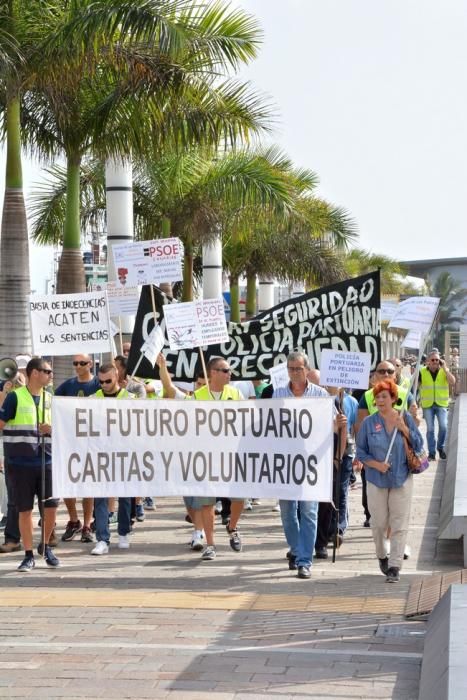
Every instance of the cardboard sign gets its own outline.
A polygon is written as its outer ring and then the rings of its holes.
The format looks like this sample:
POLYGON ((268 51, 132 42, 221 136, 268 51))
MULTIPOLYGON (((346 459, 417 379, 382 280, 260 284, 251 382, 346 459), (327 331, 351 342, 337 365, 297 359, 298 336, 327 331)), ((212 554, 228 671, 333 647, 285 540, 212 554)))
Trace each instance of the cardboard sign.
POLYGON ((144 355, 151 363, 154 367, 158 356, 165 344, 165 337, 161 327, 157 324, 153 329, 145 342, 141 348, 141 351, 144 355))
POLYGON ((194 496, 256 497, 325 501, 331 501, 333 449, 333 401, 331 397, 300 399, 279 399, 256 401, 207 401, 185 400, 155 401, 105 398, 105 400, 55 397, 52 402, 54 433, 60 439, 53 439, 53 493, 55 497, 147 496, 155 493, 159 496, 189 495, 194 496))
POLYGON ((280 386, 286 386, 289 382, 289 376, 287 368, 287 362, 284 362, 271 367, 270 372, 271 383, 272 383, 274 390, 280 386))
POLYGON ((30 314, 34 354, 52 356, 107 352, 112 350, 109 310, 106 292, 88 292, 73 294, 61 294, 48 296, 40 295, 31 295, 29 300, 30 314))
POLYGON ((125 244, 117 244, 112 247, 115 265, 120 286, 128 287, 148 284, 152 283, 175 282, 183 279, 181 259, 182 255, 182 244, 178 238, 163 239, 125 244))
POLYGON ((370 353, 335 352, 328 350, 323 350, 321 357, 320 380, 321 386, 333 386, 343 388, 364 389, 368 389, 369 383, 369 375, 371 367, 371 357, 370 353))

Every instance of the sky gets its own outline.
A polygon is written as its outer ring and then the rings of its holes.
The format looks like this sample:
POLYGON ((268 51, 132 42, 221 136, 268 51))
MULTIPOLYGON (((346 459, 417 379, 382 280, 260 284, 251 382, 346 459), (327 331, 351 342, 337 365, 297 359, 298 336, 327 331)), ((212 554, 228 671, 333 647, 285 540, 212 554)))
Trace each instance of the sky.
MULTIPOLYGON (((232 4, 256 15, 265 35, 258 59, 241 74, 273 101, 278 115, 271 140, 280 145, 298 166, 313 170, 319 177, 318 195, 348 211, 355 221, 359 232, 358 247, 402 260, 466 256, 465 233, 467 214, 467 105, 466 92, 467 60, 467 2, 461 0, 266 0, 233 0, 232 4)), ((40 253, 41 274, 33 270, 32 286, 42 292, 47 257, 40 253)), ((25 187, 41 176, 31 164, 25 163, 25 187)), ((0 158, 0 187, 4 168, 0 158)))

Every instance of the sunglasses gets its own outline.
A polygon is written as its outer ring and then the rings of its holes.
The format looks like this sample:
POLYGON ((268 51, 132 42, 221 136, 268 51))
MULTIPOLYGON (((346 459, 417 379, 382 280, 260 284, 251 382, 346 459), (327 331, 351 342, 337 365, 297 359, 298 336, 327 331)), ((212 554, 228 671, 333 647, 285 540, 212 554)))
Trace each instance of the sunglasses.
POLYGON ((225 374, 231 373, 233 371, 229 368, 212 368, 217 372, 221 372, 225 374))
POLYGON ((72 365, 76 367, 79 366, 83 367, 89 364, 89 361, 73 361, 72 365))
POLYGON ((40 368, 38 371, 42 372, 48 375, 51 375, 53 371, 54 370, 50 369, 40 368))
POLYGON ((376 372, 380 374, 386 374, 391 375, 395 373, 395 370, 393 369, 377 369, 376 372))
POLYGON ((115 380, 111 379, 107 379, 103 380, 99 379, 99 384, 103 385, 104 384, 110 384, 115 380))

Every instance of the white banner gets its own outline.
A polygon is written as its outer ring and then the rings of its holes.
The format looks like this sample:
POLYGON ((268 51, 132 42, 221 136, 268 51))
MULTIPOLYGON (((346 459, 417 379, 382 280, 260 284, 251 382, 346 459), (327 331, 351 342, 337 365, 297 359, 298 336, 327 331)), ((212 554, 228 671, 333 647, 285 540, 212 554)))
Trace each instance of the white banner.
POLYGON ((332 386, 344 388, 355 388, 367 389, 369 384, 369 376, 371 364, 371 353, 363 353, 341 352, 324 349, 321 355, 320 378, 320 384, 323 386, 332 386))
POLYGON ((60 294, 48 296, 40 295, 31 295, 29 299, 30 314, 34 354, 55 356, 62 355, 85 354, 108 352, 112 350, 109 312, 106 292, 88 292, 73 294, 60 294))
POLYGON ((219 299, 206 299, 194 302, 186 302, 168 305, 164 309, 164 315, 169 343, 171 350, 177 350, 208 346, 212 344, 224 343, 229 341, 229 337, 226 324, 223 300, 219 299))
POLYGON ((173 282, 183 280, 181 263, 182 249, 181 241, 177 238, 162 239, 125 244, 116 244, 112 248, 118 280, 121 286, 136 286, 154 283, 173 282))
POLYGON ((91 284, 91 291, 107 291, 110 316, 114 317, 123 316, 131 316, 136 315, 138 307, 140 293, 138 287, 126 287, 122 286, 117 282, 114 281, 103 284, 91 284))
POLYGON ((399 303, 396 311, 392 317, 388 327, 419 331, 423 333, 429 333, 439 305, 440 298, 415 296, 407 299, 399 303))
POLYGON ((53 448, 53 493, 55 497, 160 496, 190 496, 258 497, 303 500, 330 501, 332 487, 333 433, 333 401, 332 397, 236 402, 182 400, 158 401, 54 397, 52 404, 53 448))

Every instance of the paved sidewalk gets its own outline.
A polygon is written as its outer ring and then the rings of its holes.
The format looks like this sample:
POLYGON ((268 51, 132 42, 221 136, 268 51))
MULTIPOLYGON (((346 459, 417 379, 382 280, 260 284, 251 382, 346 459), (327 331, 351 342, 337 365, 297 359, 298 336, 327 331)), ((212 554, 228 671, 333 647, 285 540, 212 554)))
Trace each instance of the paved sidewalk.
MULTIPOLYGON (((137 523, 129 551, 117 550, 117 534, 113 531, 114 547, 108 556, 90 557, 91 546, 78 542, 62 543, 56 551, 64 565, 58 570, 49 570, 39 560, 34 573, 22 575, 14 571, 21 558, 18 554, 0 555, 0 697, 115 698, 233 699, 280 698, 417 698, 426 622, 408 622, 402 617, 409 584, 421 576, 462 568, 462 543, 435 544, 444 464, 433 464, 427 472, 416 477, 410 536, 412 555, 404 567, 400 584, 387 584, 376 563, 370 531, 362 527, 361 489, 351 491, 351 526, 334 565, 330 560, 314 562, 312 580, 302 581, 288 570, 279 513, 272 512, 270 500, 246 513, 241 521, 244 550, 240 555, 230 550, 225 530, 217 520, 218 559, 205 563, 188 546, 190 530, 184 521, 184 510, 177 499, 158 499, 156 511, 147 513, 145 523, 137 523)), ((65 516, 61 510, 58 531, 63 531, 65 516)))

